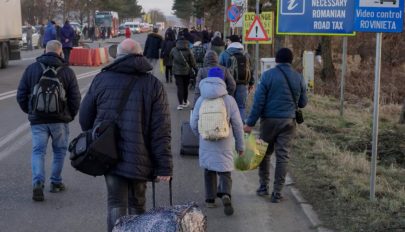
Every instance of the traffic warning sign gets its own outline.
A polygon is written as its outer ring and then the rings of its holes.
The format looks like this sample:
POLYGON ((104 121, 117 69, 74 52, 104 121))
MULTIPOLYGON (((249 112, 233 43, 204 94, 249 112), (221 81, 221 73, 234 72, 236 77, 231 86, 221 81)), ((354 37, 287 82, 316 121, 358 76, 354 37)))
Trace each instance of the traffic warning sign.
POLYGON ((248 31, 245 38, 246 41, 265 41, 269 40, 267 33, 262 24, 259 17, 257 16, 255 16, 255 18, 248 31))

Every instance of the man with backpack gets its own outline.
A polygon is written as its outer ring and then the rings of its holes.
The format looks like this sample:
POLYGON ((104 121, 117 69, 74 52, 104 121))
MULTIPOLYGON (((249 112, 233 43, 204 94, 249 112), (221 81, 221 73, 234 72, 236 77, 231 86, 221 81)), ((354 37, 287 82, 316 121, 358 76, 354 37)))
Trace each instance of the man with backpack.
POLYGON ((236 90, 234 96, 237 103, 243 121, 245 121, 245 112, 246 104, 248 93, 253 87, 254 83, 254 79, 252 73, 252 67, 249 55, 245 53, 243 45, 240 42, 240 37, 236 35, 233 35, 228 38, 229 42, 228 46, 226 50, 220 54, 219 61, 220 65, 224 66, 230 70, 231 74, 234 78, 236 83, 236 90))
POLYGON ((49 137, 52 138, 53 157, 52 168, 50 179, 50 192, 55 193, 65 190, 65 186, 62 182, 61 174, 68 145, 69 131, 68 123, 72 121, 78 112, 80 104, 81 96, 75 73, 66 64, 63 58, 62 45, 59 41, 51 40, 46 44, 46 53, 39 57, 35 63, 27 67, 19 84, 17 92, 17 101, 22 111, 28 114, 28 120, 30 121, 32 134, 32 175, 33 195, 32 199, 35 201, 44 201, 44 196, 45 172, 44 168, 45 156, 49 137))

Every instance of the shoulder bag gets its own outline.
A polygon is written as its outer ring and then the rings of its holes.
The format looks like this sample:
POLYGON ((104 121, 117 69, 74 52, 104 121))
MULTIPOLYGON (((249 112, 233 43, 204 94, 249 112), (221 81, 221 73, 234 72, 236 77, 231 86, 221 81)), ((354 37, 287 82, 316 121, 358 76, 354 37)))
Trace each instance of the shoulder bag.
POLYGON ((285 79, 286 80, 290 90, 291 94, 292 95, 296 110, 295 111, 295 119, 298 124, 302 124, 304 122, 303 113, 299 108, 298 106, 298 102, 293 92, 291 85, 285 72, 278 66, 277 67, 282 73, 285 79))
POLYGON ((93 129, 80 133, 77 137, 73 139, 69 145, 69 148, 71 164, 74 168, 83 173, 94 176, 100 176, 105 174, 113 167, 117 164, 121 157, 121 153, 118 146, 119 129, 117 123, 117 121, 121 114, 125 105, 126 105, 129 95, 135 84, 137 78, 132 78, 130 82, 127 86, 122 95, 121 100, 116 111, 116 114, 113 120, 104 121, 96 125, 93 129))

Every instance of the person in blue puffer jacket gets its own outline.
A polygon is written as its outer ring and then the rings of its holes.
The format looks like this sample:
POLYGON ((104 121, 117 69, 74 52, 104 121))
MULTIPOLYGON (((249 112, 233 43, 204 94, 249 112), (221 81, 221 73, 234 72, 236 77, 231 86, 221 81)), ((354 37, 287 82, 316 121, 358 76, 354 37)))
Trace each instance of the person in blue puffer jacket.
POLYGON ((43 47, 45 48, 47 43, 52 40, 56 40, 56 33, 55 22, 53 21, 49 21, 45 29, 44 34, 43 43, 43 47))
POLYGON ((67 64, 69 64, 70 52, 73 47, 73 41, 75 36, 75 32, 73 28, 68 20, 67 19, 62 29, 61 30, 61 42, 63 46, 63 48, 64 58, 67 64))
POLYGON ((303 108, 307 105, 306 87, 305 82, 302 76, 291 67, 293 56, 291 49, 283 48, 276 53, 276 60, 277 66, 263 73, 261 81, 257 88, 254 98, 254 102, 249 116, 246 122, 245 132, 250 133, 260 117, 260 135, 263 140, 269 143, 265 157, 261 163, 259 168, 260 186, 256 193, 260 196, 269 195, 269 179, 270 157, 274 150, 276 154, 276 165, 273 192, 271 198, 271 202, 278 203, 283 199, 281 193, 285 180, 292 141, 295 136, 296 125, 295 118, 296 107, 303 108), (291 91, 287 81, 291 84, 291 91), (297 102, 293 102, 295 98, 297 102))

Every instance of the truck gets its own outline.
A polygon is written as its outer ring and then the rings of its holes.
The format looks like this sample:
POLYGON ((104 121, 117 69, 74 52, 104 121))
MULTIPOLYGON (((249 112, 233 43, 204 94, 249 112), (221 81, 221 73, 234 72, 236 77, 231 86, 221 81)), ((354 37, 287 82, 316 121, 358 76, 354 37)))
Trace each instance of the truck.
POLYGON ((22 39, 22 30, 21 7, 21 0, 0 0, 0 63, 0 68, 7 68, 9 60, 17 60, 21 58, 20 49, 20 42, 22 39))

